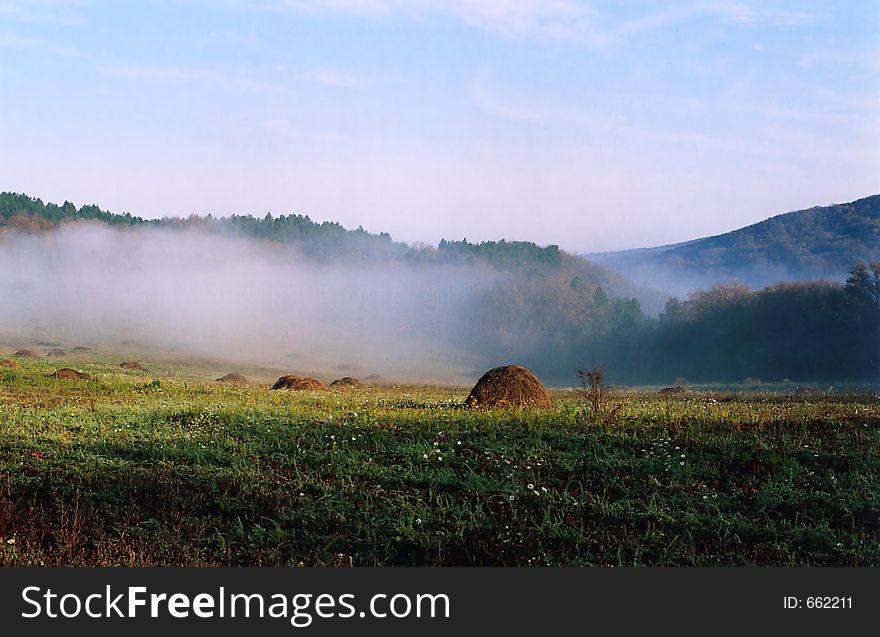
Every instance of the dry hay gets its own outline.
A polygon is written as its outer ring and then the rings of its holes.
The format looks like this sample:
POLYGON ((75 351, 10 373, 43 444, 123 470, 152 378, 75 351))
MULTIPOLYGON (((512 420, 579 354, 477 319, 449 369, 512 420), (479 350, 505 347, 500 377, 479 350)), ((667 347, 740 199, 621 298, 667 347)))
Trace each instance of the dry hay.
POLYGON ((313 390, 324 389, 325 385, 316 379, 305 377, 301 377, 294 375, 287 375, 278 379, 272 389, 313 390))
POLYGON ((0 361, 0 367, 7 368, 16 369, 20 367, 20 365, 17 361, 10 359, 4 359, 0 361))
POLYGON ((120 364, 120 367, 123 369, 133 371, 146 371, 146 369, 141 363, 134 361, 125 361, 120 364))
POLYGON ((492 369, 485 373, 478 381, 469 394, 465 402, 468 407, 488 408, 497 407, 521 407, 525 406, 546 409, 552 407, 552 400, 546 388, 536 376, 527 368, 516 365, 509 365, 492 369))
POLYGON ((46 357, 51 357, 58 358, 63 357, 67 355, 67 351, 60 349, 49 349, 45 354, 46 357))
POLYGON ((32 349, 22 349, 15 352, 13 356, 20 358, 34 358, 38 356, 37 352, 32 349))
POLYGON ((77 352, 82 352, 91 351, 91 347, 79 346, 75 346, 72 351, 77 352))
POLYGON ((89 375, 70 368, 61 368, 50 374, 51 377, 62 380, 90 380, 91 378, 89 375))
POLYGON ((247 384, 248 382, 247 378, 243 375, 239 373, 229 373, 217 379, 215 378, 216 382, 233 384, 247 384))
POLYGON ((360 381, 356 378, 347 376, 333 381, 330 385, 330 387, 342 388, 343 387, 358 387, 361 385, 360 381))
POLYGON ((667 387, 662 389, 658 391, 658 396, 666 396, 683 395, 688 393, 687 387, 679 386, 672 387, 667 387))

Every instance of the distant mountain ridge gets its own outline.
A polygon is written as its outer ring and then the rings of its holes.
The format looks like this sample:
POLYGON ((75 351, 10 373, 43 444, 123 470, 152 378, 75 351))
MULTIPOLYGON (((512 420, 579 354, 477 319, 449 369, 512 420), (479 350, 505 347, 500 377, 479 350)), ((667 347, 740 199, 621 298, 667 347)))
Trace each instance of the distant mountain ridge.
POLYGON ((851 202, 784 213, 734 231, 714 236, 658 247, 583 255, 587 258, 619 272, 641 284, 670 289, 679 294, 682 286, 692 289, 735 278, 757 288, 783 280, 794 281, 821 279, 843 280, 856 263, 880 260, 880 195, 874 195, 851 202))

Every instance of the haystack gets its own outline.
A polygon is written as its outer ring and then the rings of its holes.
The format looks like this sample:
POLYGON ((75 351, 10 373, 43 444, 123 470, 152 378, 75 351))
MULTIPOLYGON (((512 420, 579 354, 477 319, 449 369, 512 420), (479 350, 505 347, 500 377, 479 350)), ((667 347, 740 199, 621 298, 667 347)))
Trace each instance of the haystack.
POLYGON ((51 377, 62 380, 88 380, 91 378, 89 375, 70 368, 61 368, 50 374, 51 377))
POLYGON ((51 357, 58 358, 63 357, 67 355, 67 351, 60 349, 51 349, 45 352, 46 357, 51 357))
POLYGON ((146 371, 144 366, 140 363, 135 361, 125 361, 120 364, 120 367, 123 369, 133 371, 146 371))
POLYGON ((330 387, 340 388, 347 387, 358 387, 362 384, 360 382, 357 378, 347 376, 333 381, 330 385, 330 387))
POLYGON ((4 359, 0 361, 0 367, 7 368, 16 369, 20 367, 20 365, 17 361, 10 359, 4 359))
POLYGON ((546 388, 536 376, 527 368, 516 365, 510 365, 495 368, 485 373, 478 381, 464 403, 469 407, 483 408, 502 407, 522 407, 526 406, 544 409, 552 407, 552 400, 546 388))
POLYGON ((667 396, 684 395, 689 393, 687 388, 682 386, 673 386, 671 387, 665 387, 658 391, 658 396, 667 396))
POLYGON ((38 356, 37 352, 32 349, 22 349, 15 352, 13 356, 20 358, 33 358, 38 356))
POLYGON ((287 375, 278 379, 272 389, 313 390, 324 389, 325 385, 316 379, 305 377, 301 377, 294 375, 287 375))
POLYGON ((82 352, 91 351, 91 348, 83 346, 75 346, 72 351, 77 352, 82 352))
POLYGON ((215 380, 217 382, 232 384, 247 384, 248 382, 247 378, 243 375, 239 373, 229 373, 215 380))

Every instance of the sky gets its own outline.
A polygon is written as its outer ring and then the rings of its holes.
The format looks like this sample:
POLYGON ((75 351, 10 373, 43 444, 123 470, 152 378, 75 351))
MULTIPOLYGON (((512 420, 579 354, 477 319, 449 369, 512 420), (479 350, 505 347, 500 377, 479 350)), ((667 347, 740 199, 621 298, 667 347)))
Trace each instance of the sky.
POLYGON ((435 243, 442 238, 532 240, 578 253, 657 245, 728 231, 785 211, 849 201, 880 192, 880 5, 873 0, 841 2, 723 0, 599 2, 572 0, 116 0, 0 0, 0 190, 22 192, 53 202, 94 203, 112 211, 154 217, 199 214, 300 214, 379 232, 407 242, 435 243))

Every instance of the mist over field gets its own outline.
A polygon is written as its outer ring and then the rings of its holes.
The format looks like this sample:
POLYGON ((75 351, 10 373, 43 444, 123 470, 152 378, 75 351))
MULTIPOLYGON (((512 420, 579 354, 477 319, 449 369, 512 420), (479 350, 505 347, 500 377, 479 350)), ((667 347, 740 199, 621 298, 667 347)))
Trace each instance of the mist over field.
MULTIPOLYGON (((619 256, 601 257, 586 254, 586 257, 607 268, 623 274, 636 285, 655 290, 665 297, 687 298, 691 294, 710 288, 714 285, 738 283, 743 284, 754 290, 759 290, 768 285, 783 282, 818 280, 828 280, 842 283, 846 277, 844 270, 831 275, 821 272, 799 270, 772 263, 746 264, 720 271, 707 268, 702 270, 662 262, 661 258, 653 259, 636 255, 629 255, 625 252, 619 256)), ((648 304, 643 304, 644 309, 654 315, 658 314, 663 308, 648 304)))
POLYGON ((499 276, 484 269, 453 266, 416 267, 393 262, 358 265, 343 262, 319 263, 300 255, 294 247, 195 229, 114 229, 95 224, 73 224, 42 234, 9 233, 0 238, 0 332, 63 340, 66 346, 123 344, 144 348, 143 356, 159 351, 200 355, 235 362, 276 366, 302 372, 381 374, 389 378, 456 380, 475 360, 455 339, 463 307, 475 294, 490 287, 499 276))

